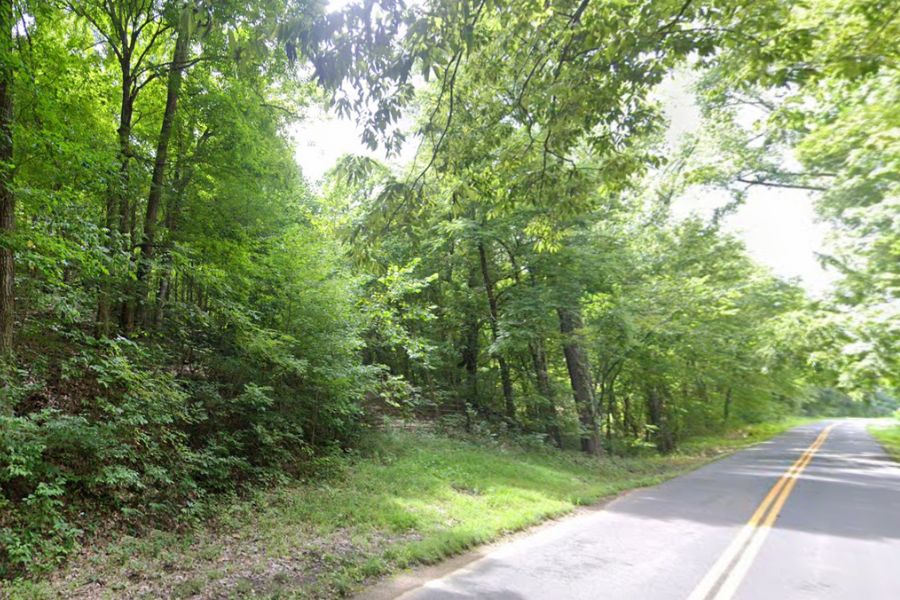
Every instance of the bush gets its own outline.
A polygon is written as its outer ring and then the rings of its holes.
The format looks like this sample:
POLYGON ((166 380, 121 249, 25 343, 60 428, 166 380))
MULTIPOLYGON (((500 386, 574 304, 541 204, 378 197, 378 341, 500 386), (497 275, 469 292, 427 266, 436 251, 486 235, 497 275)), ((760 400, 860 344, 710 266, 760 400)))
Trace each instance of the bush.
POLYGON ((39 341, 32 353, 50 358, 23 361, 24 367, 2 366, 3 385, 0 389, 0 578, 45 571, 76 549, 89 529, 114 520, 130 530, 149 524, 184 523, 204 514, 211 494, 234 493, 250 482, 275 482, 316 469, 316 453, 353 440, 359 428, 359 395, 364 393, 374 371, 357 365, 353 324, 339 313, 330 324, 325 316, 319 317, 320 336, 341 337, 341 341, 314 354, 295 338, 222 303, 199 318, 190 318, 196 307, 171 315, 191 349, 186 358, 176 345, 147 337, 139 340, 99 338, 66 328, 39 341))

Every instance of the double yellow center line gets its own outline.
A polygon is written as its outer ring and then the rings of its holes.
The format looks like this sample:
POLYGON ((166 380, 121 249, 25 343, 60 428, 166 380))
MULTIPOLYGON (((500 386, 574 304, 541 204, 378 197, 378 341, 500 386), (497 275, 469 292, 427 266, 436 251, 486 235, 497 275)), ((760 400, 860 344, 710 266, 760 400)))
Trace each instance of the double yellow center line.
POLYGON ((745 576, 796 483, 798 477, 810 462, 817 451, 824 443, 830 432, 837 424, 831 424, 824 428, 813 442, 773 486, 741 531, 691 594, 688 600, 727 600, 733 597, 739 585, 745 576))

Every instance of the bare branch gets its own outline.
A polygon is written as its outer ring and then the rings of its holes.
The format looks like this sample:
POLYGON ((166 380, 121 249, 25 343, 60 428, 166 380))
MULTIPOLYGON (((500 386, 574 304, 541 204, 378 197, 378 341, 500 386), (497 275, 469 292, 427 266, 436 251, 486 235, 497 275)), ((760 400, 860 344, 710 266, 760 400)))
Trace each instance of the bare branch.
POLYGON ((784 183, 760 179, 748 179, 739 177, 735 181, 746 184, 749 186, 760 186, 791 189, 797 189, 824 192, 828 191, 830 189, 825 187, 812 185, 784 183))
POLYGON ((147 55, 155 45, 157 40, 161 34, 171 29, 171 25, 159 23, 143 51, 139 55, 133 66, 136 75, 137 75, 143 62, 147 55))

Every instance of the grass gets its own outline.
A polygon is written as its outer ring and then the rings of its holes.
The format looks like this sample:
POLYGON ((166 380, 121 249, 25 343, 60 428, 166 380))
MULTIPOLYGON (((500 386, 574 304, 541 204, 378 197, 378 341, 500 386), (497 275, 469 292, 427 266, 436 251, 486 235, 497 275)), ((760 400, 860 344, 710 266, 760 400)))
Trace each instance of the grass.
POLYGON ((744 428, 723 436, 695 438, 674 455, 595 459, 569 452, 523 449, 490 442, 476 443, 424 433, 380 433, 359 456, 329 459, 330 476, 313 482, 286 485, 258 495, 254 500, 224 506, 216 522, 193 532, 155 532, 139 537, 127 537, 93 548, 87 548, 75 562, 46 582, 15 582, 6 594, 10 599, 65 597, 98 598, 141 597, 213 597, 324 598, 343 596, 359 588, 360 584, 415 564, 431 563, 628 489, 654 484, 696 467, 716 457, 775 435, 801 422, 796 420, 744 428))
POLYGON ((743 426, 721 435, 697 436, 688 439, 680 443, 680 452, 690 455, 695 454, 715 454, 733 451, 750 446, 778 435, 794 427, 820 421, 820 417, 790 417, 779 421, 768 422, 743 426))
POLYGON ((868 430, 882 445, 890 456, 895 460, 900 462, 900 420, 890 424, 880 424, 870 425, 868 430))

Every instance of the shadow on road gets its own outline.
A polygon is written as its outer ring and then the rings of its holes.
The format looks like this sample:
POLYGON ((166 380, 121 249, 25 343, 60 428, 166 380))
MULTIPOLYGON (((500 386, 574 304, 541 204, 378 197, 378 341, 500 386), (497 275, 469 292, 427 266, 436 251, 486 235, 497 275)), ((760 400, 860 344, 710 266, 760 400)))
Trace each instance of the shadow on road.
MULTIPOLYGON (((859 431, 861 423, 845 422, 834 430, 803 473, 777 520, 777 527, 836 536, 870 539, 900 539, 900 467, 887 456, 873 439, 859 431)), ((707 466, 698 471, 652 488, 634 493, 610 505, 606 510, 652 520, 683 520, 713 525, 732 526, 744 524, 771 487, 810 443, 809 429, 804 428, 707 466)))

